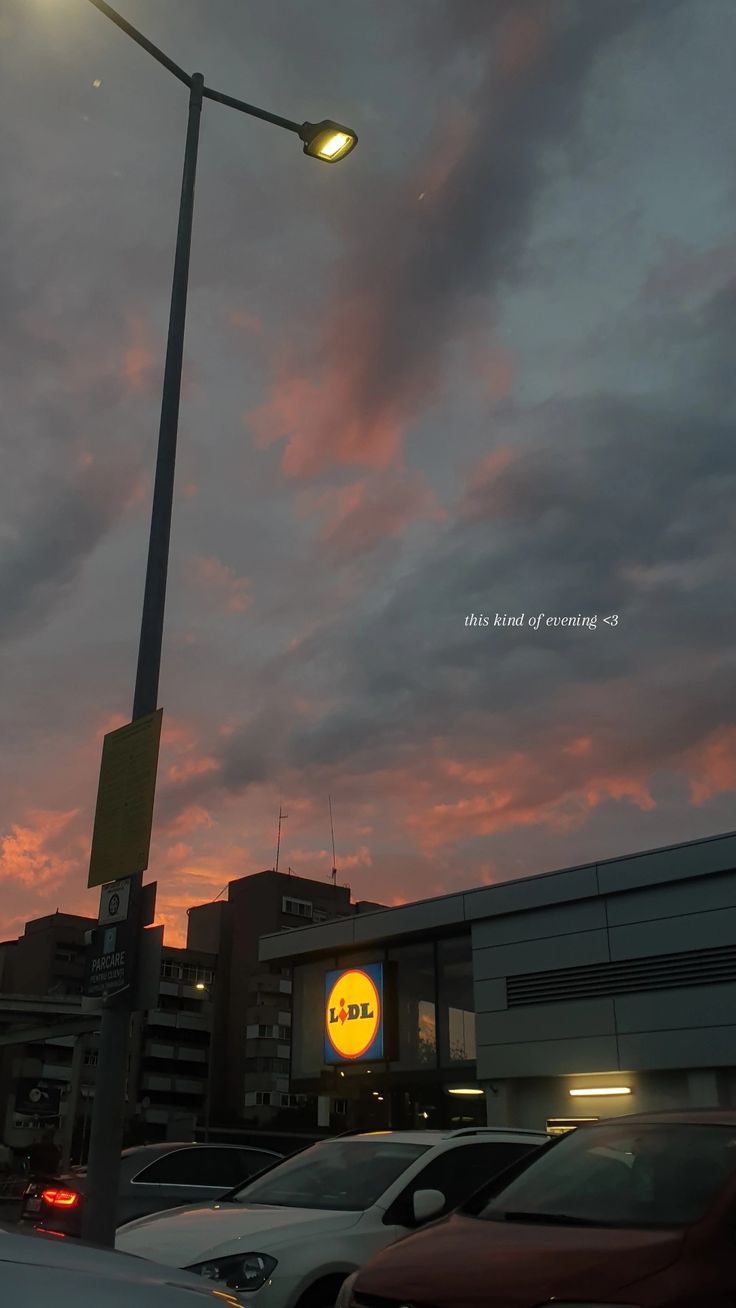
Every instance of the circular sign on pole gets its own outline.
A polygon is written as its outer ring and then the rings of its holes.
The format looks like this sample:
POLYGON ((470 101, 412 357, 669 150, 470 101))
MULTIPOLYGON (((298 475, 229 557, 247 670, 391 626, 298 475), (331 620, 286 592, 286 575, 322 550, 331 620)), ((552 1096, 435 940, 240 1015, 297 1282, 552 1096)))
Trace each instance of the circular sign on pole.
POLYGON ((373 1047, 381 1043, 382 1019, 381 997, 378 985, 366 970, 356 968, 346 970, 333 979, 327 994, 325 1013, 325 1029, 327 1041, 339 1060, 350 1061, 373 1055, 380 1058, 381 1052, 373 1047))

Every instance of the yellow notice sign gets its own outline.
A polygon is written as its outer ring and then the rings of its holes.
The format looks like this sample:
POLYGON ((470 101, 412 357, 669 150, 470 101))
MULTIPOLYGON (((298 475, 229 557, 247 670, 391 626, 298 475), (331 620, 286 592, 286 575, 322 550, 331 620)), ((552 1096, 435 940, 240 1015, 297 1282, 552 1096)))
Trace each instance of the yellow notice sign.
POLYGON ((148 866, 162 717, 162 709, 138 719, 106 735, 104 739, 89 872, 88 887, 100 886, 145 871, 148 866))

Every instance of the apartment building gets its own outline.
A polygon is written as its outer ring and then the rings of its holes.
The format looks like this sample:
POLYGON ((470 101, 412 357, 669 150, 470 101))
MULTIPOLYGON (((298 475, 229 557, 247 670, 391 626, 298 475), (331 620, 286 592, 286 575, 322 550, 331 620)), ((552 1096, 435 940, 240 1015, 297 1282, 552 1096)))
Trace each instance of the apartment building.
POLYGON ((219 958, 215 987, 216 1027, 213 1069, 213 1120, 229 1123, 244 1119, 258 1124, 270 1121, 283 1110, 296 1109, 306 1103, 306 1096, 293 1094, 290 1087, 292 1005, 291 966, 258 962, 260 936, 289 931, 310 924, 349 917, 366 906, 352 904, 350 887, 273 871, 264 871, 229 883, 227 900, 198 906, 189 910, 188 947, 213 951, 219 958))
MULTIPOLYGON (((192 1133, 195 1126, 206 1123, 213 1010, 212 993, 216 961, 211 952, 164 947, 157 1007, 133 1016, 126 1112, 126 1133, 149 1139, 192 1133)), ((38 1038, 0 1050, 0 1129, 7 1144, 20 1151, 51 1131, 80 1158, 87 1146, 97 1062, 97 1036, 73 1034, 38 1038), (75 1074, 75 1048, 79 1065, 75 1074)), ((27 923, 20 939, 0 943, 0 1025, 8 1031, 17 1026, 41 1028, 82 1016, 82 996, 87 932, 96 925, 92 918, 59 913, 27 923)))
POLYGON ((134 1016, 129 1083, 130 1116, 137 1135, 147 1138, 189 1138, 196 1126, 206 1126, 209 1103, 208 1092, 213 1026, 213 988, 216 971, 216 957, 212 952, 164 946, 157 1007, 134 1016))

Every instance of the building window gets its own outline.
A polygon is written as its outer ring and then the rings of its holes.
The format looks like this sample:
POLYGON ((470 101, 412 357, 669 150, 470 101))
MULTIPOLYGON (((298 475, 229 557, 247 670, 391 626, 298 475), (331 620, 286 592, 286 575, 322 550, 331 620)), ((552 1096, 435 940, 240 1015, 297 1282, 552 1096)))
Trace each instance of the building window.
POLYGON ((246 1028, 246 1039, 271 1039, 283 1042, 290 1042, 291 1036, 291 1027, 286 1025, 278 1024, 271 1025, 255 1024, 249 1024, 246 1028))
POLYGON ((289 1058, 262 1057, 258 1056, 256 1057, 249 1057, 245 1059, 244 1069, 246 1073, 274 1073, 289 1074, 289 1058))
POLYGON ((399 1007, 398 1022, 398 1039, 399 1043, 397 1067, 408 1070, 436 1067, 437 1059, 434 949, 431 942, 401 947, 389 951, 388 958, 398 966, 397 989, 399 1007))
POLYGON ((69 964, 74 963, 80 960, 83 954, 83 949, 72 946, 62 946, 56 948, 55 955, 55 961, 59 963, 65 963, 69 964))
POLYGON ((161 979, 188 984, 204 983, 206 985, 212 985, 214 978, 214 971, 201 964, 182 963, 170 958, 164 958, 161 964, 161 979))
POLYGON ((440 1009, 440 1063, 444 1067, 460 1062, 474 1062, 476 1057, 476 1045, 471 938, 466 936, 437 941, 438 982, 440 1009))
POLYGON ((315 923, 319 922, 323 922, 327 920, 328 916, 327 912, 322 909, 314 908, 312 917, 315 923))
POLYGON ((245 1094, 244 1102, 246 1107, 259 1106, 271 1106, 272 1100, 272 1093, 267 1091, 252 1091, 245 1094))
POLYGON ((313 920, 313 906, 311 902, 298 900, 290 897, 282 897, 282 912, 285 914, 313 920))
POLYGON ((338 1099, 333 1102, 333 1110, 336 1115, 343 1116, 347 1115, 348 1105, 348 1101, 344 1099, 338 1099))

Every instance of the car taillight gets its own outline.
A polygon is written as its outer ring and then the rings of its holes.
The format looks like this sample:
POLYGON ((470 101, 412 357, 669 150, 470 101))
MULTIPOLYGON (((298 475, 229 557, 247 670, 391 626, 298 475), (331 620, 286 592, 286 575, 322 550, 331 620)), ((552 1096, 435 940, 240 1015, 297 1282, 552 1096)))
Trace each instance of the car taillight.
POLYGON ((42 1191, 42 1199, 51 1206, 69 1209, 77 1206, 80 1201, 79 1193, 61 1189, 46 1189, 42 1191))

